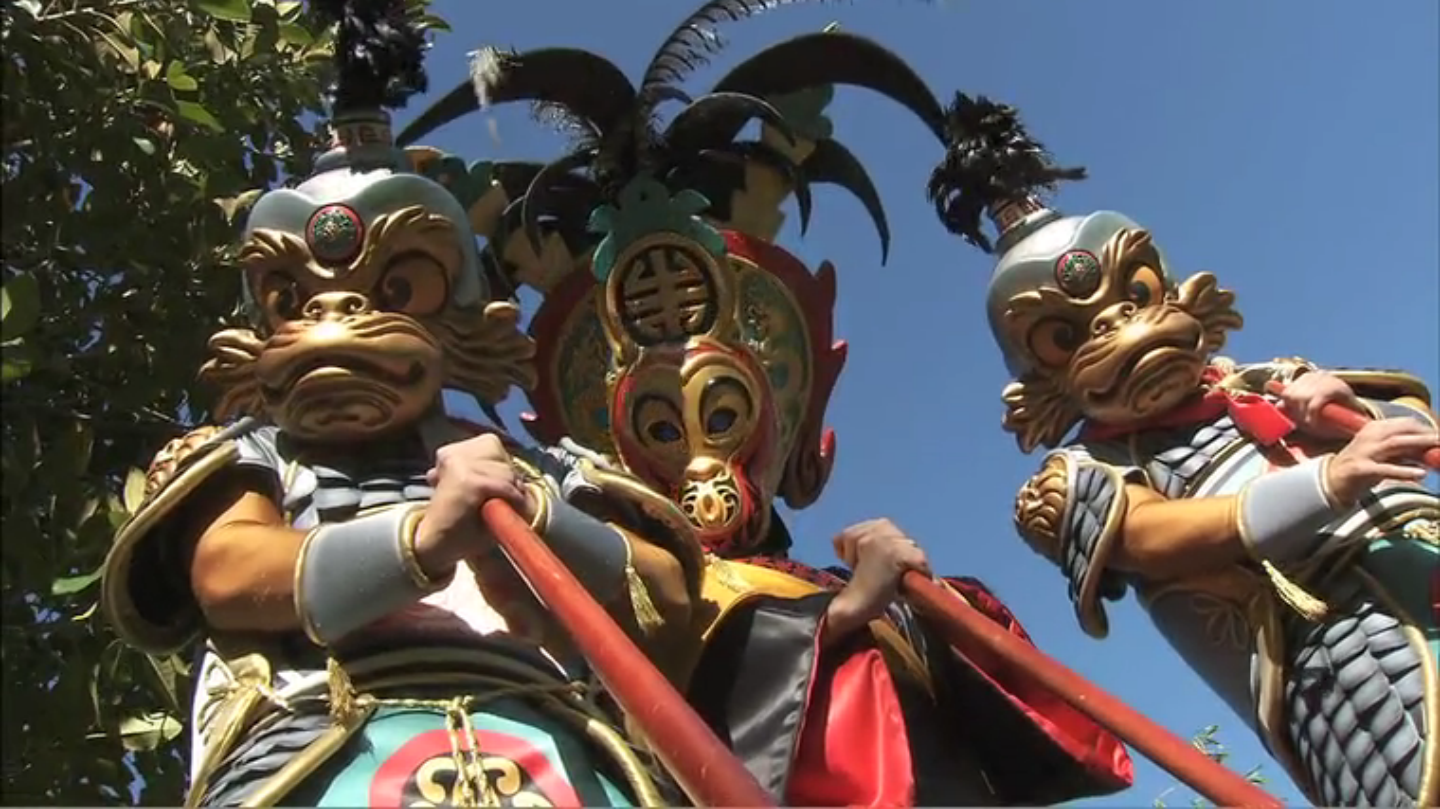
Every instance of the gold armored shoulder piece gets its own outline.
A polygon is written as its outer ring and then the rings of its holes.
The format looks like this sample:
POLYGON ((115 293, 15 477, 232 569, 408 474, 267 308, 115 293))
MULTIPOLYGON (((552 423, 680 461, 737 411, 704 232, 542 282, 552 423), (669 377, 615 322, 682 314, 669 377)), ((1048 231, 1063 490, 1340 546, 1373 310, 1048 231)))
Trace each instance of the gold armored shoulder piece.
POLYGON ((182 464, 208 443, 221 431, 218 426, 203 426, 169 442, 156 454, 147 471, 144 493, 146 502, 168 484, 182 464))
POLYGON ((1051 454, 1043 463, 1041 469, 1025 482, 1017 494, 1014 509, 1014 519, 1017 530, 1031 548, 1052 562, 1059 564, 1061 524, 1064 513, 1069 480, 1069 464, 1064 454, 1051 454))
POLYGON ((1118 468, 1093 458, 1077 447, 1053 451, 1043 462, 1040 470, 1023 485, 1016 497, 1014 516, 1017 531, 1031 548, 1057 566, 1069 581, 1071 597, 1078 622, 1087 634, 1100 639, 1108 635, 1108 621, 1102 601, 1118 599, 1125 593, 1125 581, 1106 567, 1119 539, 1128 503, 1124 473, 1118 468))
POLYGON ((154 457, 147 474, 144 500, 118 532, 105 563, 102 581, 101 608, 121 638, 135 647, 154 655, 178 651, 201 627, 199 608, 188 588, 188 578, 171 519, 199 486, 239 459, 240 451, 234 438, 246 425, 238 424, 230 428, 202 427, 170 442, 154 457))
POLYGON ((1428 409, 1433 409, 1434 403, 1432 394, 1425 382, 1416 376, 1399 370, 1369 369, 1337 369, 1330 372, 1347 383, 1361 397, 1385 401, 1409 399, 1428 409))
POLYGON ((1268 362, 1240 364, 1226 357, 1216 357, 1211 359, 1211 366, 1220 370, 1223 375, 1218 387, 1237 392, 1266 393, 1269 382, 1288 384, 1305 373, 1319 369, 1316 365, 1300 357, 1277 358, 1268 362))

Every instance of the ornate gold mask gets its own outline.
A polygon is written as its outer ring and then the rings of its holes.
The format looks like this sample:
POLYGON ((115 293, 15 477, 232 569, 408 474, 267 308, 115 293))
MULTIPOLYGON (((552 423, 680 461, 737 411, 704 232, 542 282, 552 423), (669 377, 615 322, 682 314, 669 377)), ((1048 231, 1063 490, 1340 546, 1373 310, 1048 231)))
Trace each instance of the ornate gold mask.
POLYGON ((1230 292, 1219 289, 1212 274, 1199 273, 1174 288, 1168 283, 1163 262, 1147 231, 1121 227, 1110 234, 1096 254, 1071 244, 1055 262, 1054 279, 1009 297, 998 332, 1028 371, 1005 391, 1007 429, 1015 432, 1026 452, 1041 444, 1055 445, 1081 417, 1105 424, 1131 424, 1161 415, 1197 393, 1210 356, 1223 345, 1226 331, 1242 325, 1230 292))
POLYGON ((736 231, 723 231, 720 256, 698 240, 671 231, 641 237, 617 252, 603 284, 590 273, 575 273, 549 294, 531 326, 539 345, 540 382, 530 397, 537 413, 529 420, 532 433, 547 443, 566 435, 619 456, 625 467, 679 503, 708 547, 721 555, 738 556, 754 550, 767 537, 774 498, 781 496, 795 509, 812 503, 823 488, 833 462, 834 432, 822 428, 824 410, 845 357, 844 344, 832 344, 831 328, 835 278, 829 263, 813 274, 785 250, 736 231))
POLYGON ((370 438, 410 426, 436 405, 446 384, 471 392, 487 403, 502 399, 512 384, 533 381, 533 344, 518 331, 518 308, 509 303, 457 305, 454 289, 468 267, 464 240, 472 238, 467 227, 417 204, 375 216, 369 224, 350 204, 332 203, 315 207, 302 236, 281 228, 252 228, 239 258, 259 329, 227 329, 211 338, 214 357, 201 374, 226 389, 216 413, 223 419, 242 414, 266 414, 289 434, 304 441, 333 442, 370 438))

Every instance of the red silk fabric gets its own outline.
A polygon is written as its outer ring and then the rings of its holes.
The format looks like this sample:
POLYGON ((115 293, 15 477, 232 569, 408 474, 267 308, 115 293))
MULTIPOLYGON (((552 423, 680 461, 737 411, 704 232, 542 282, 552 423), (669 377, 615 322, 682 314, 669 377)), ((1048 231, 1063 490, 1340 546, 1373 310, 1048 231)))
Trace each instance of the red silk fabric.
POLYGON ((880 651, 872 646, 848 656, 828 679, 813 681, 793 771, 784 799, 787 806, 853 806, 894 807, 913 806, 915 784, 908 736, 895 685, 880 651))

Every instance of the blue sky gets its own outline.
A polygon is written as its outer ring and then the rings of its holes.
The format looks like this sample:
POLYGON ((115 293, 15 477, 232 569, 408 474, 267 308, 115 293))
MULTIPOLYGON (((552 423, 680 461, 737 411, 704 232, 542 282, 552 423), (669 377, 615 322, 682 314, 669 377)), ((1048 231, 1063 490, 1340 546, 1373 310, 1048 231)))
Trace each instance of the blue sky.
MULTIPOLYGON (((1151 229, 1178 275, 1209 269, 1235 292, 1248 325, 1232 338, 1225 353, 1243 361, 1298 355, 1329 366, 1403 368, 1440 383, 1437 121, 1439 5, 1421 0, 1368 3, 1311 0, 1186 4, 1115 0, 1087 3, 873 2, 787 7, 725 29, 730 47, 689 86, 707 88, 720 69, 781 38, 817 29, 832 20, 900 51, 941 95, 960 88, 1018 105, 1030 129, 1067 165, 1087 165, 1092 179, 1064 189, 1054 202, 1064 210, 1120 209, 1151 229)), ((918 121, 869 91, 842 88, 830 110, 837 136, 867 163, 886 204, 895 237, 888 266, 879 266, 879 244, 858 203, 842 193, 817 188, 815 217, 803 241, 792 227, 782 242, 812 265, 834 260, 840 278, 836 333, 852 346, 827 419, 838 432, 838 463, 821 502, 789 518, 802 559, 831 563, 830 536, 854 521, 888 515, 926 547, 937 570, 980 577, 1007 601, 1046 651, 1183 737, 1216 722, 1239 770, 1262 763, 1279 798, 1299 804, 1300 795, 1235 716, 1173 654, 1132 600, 1111 608, 1111 638, 1092 641, 1076 627, 1060 574, 1018 541, 1009 522, 1014 490, 1037 467, 999 427, 1004 369, 985 322, 981 297, 992 263, 941 228, 922 192, 939 150, 918 121)), ((467 51, 484 44, 521 48, 562 45, 596 49, 636 76, 665 35, 693 5, 671 0, 528 0, 506 3, 441 0, 436 7, 456 31, 441 35, 429 61, 433 91, 398 116, 401 123, 463 78, 467 51)), ((455 122, 425 141, 471 159, 553 158, 562 141, 514 109, 494 112, 494 138, 484 115, 455 122)), ((1086 803, 1145 806, 1175 781, 1137 756, 1137 786, 1125 795, 1086 803)), ((501 408, 508 421, 524 407, 519 396, 501 408)), ((1166 797, 1173 805, 1187 803, 1183 789, 1166 797)))

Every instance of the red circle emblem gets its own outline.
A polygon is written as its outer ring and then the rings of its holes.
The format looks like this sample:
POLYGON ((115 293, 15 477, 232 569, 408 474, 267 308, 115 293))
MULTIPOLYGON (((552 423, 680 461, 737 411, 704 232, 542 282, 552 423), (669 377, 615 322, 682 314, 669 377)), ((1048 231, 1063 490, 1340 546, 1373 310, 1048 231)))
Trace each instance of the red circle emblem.
MULTIPOLYGON (((460 781, 448 731, 438 729, 423 733, 408 742, 380 765, 371 782, 369 805, 384 807, 459 806, 460 781)), ((578 806, 583 805, 574 788, 549 756, 525 740, 507 734, 478 730, 474 732, 475 757, 484 771, 486 781, 502 805, 523 805, 578 806)), ((461 758, 469 762, 471 754, 462 751, 461 758)))
POLYGON ((1056 261, 1055 276, 1061 288, 1073 297, 1085 297, 1091 294, 1099 287, 1102 271, 1101 263, 1092 252, 1077 249, 1067 252, 1056 261))

